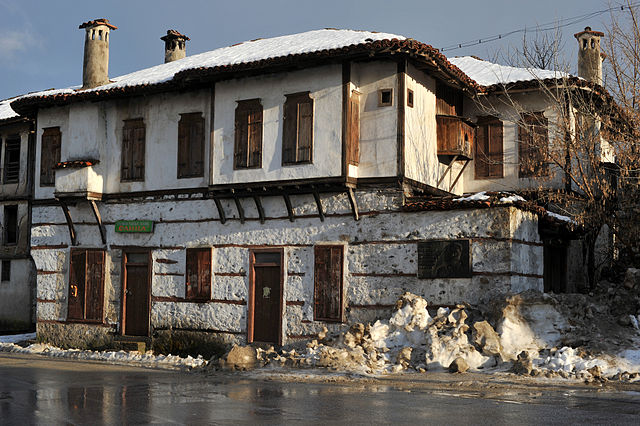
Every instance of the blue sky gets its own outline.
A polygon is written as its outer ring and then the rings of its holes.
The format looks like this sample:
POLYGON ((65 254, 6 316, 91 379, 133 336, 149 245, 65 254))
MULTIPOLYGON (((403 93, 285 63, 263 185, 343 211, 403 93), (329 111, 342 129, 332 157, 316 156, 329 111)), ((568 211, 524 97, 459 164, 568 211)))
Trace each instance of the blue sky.
MULTIPOLYGON (((494 35, 576 16, 608 8, 610 3, 605 0, 548 0, 526 1, 516 0, 448 1, 388 0, 358 1, 340 0, 288 1, 284 0, 258 1, 153 0, 73 1, 0 0, 0 99, 42 89, 67 87, 81 83, 83 46, 83 33, 77 26, 88 20, 104 17, 120 28, 111 34, 109 76, 115 76, 162 63, 164 48, 159 38, 169 29, 175 29, 191 37, 186 54, 195 54, 247 40, 287 34, 322 28, 347 28, 395 33, 427 43, 438 48, 494 35)), ((484 58, 493 58, 496 54, 521 43, 521 35, 517 34, 498 41, 445 52, 447 56, 472 54, 484 58)), ((563 29, 564 54, 574 65, 578 46, 571 35, 590 25, 595 30, 602 30, 609 15, 605 14, 574 23, 563 29)))

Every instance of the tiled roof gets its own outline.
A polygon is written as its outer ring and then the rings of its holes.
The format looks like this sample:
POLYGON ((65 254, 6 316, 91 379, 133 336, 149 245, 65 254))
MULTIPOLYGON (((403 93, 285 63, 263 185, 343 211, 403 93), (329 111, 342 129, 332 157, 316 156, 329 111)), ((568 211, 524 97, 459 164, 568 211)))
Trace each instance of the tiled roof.
POLYGON ((167 30, 167 34, 159 39, 165 41, 169 39, 174 39, 180 38, 188 41, 191 39, 190 38, 183 34, 182 34, 176 30, 170 29, 171 30, 167 30))
POLYGON ((79 27, 79 29, 100 25, 104 25, 108 27, 113 30, 117 29, 118 28, 114 25, 109 23, 108 19, 103 18, 99 18, 99 19, 89 21, 82 23, 79 27))

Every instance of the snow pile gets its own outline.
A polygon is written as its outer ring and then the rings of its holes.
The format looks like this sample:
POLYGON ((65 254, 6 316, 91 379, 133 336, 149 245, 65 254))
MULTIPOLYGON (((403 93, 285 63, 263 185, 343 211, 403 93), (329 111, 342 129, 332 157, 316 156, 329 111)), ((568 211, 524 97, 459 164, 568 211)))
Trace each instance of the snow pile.
POLYGON ((511 194, 513 195, 504 196, 499 199, 500 204, 501 203, 510 204, 516 202, 525 202, 526 200, 522 197, 518 195, 514 194, 511 194))
POLYGON ((25 341, 29 340, 33 340, 37 337, 35 332, 33 333, 22 334, 8 335, 0 336, 0 343, 16 343, 25 341))
POLYGON ((546 215, 558 220, 565 222, 573 222, 573 221, 570 217, 562 215, 549 211, 548 212, 547 210, 546 215))
POLYGON ((490 86, 496 84, 507 84, 521 81, 542 80, 552 78, 566 78, 571 76, 567 73, 557 71, 534 68, 526 68, 507 66, 498 64, 468 56, 462 57, 447 58, 450 62, 482 86, 490 86))
POLYGON ((485 201, 491 198, 490 197, 490 196, 486 194, 486 191, 482 191, 468 196, 454 199, 452 200, 458 202, 467 201, 485 201))
POLYGON ((13 343, 0 343, 0 351, 7 352, 29 354, 35 354, 59 358, 65 358, 83 360, 90 360, 105 361, 114 364, 129 365, 133 365, 156 368, 189 369, 203 367, 208 363, 199 355, 196 359, 190 356, 183 358, 173 355, 155 355, 150 351, 143 354, 138 352, 114 351, 97 351, 73 349, 64 350, 48 344, 36 343, 24 348, 13 343))

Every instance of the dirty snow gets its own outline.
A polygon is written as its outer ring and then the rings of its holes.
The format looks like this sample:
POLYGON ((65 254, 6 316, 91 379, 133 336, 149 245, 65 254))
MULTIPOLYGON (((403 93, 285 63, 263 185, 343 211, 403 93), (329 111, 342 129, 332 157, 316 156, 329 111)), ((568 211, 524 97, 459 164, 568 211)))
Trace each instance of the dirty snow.
POLYGON ((0 336, 0 343, 16 343, 28 340, 33 340, 37 337, 35 332, 34 333, 18 334, 12 335, 8 335, 0 336))
POLYGON ((572 220, 570 217, 562 215, 549 211, 548 212, 547 210, 546 215, 561 221, 568 222, 572 222, 572 220))
POLYGON ((10 103, 16 98, 12 98, 12 99, 1 100, 0 103, 0 122, 1 120, 10 119, 16 117, 18 117, 18 114, 11 108, 10 103))
POLYGON ((6 352, 43 355, 51 357, 84 360, 92 360, 105 361, 113 364, 132 365, 155 368, 186 369, 191 369, 205 366, 208 362, 200 356, 195 358, 188 356, 185 358, 173 355, 155 355, 150 351, 143 354, 138 352, 114 351, 97 351, 73 349, 64 350, 48 344, 38 343, 23 347, 17 345, 13 343, 3 343, 0 343, 0 352, 6 352))
POLYGON ((524 68, 501 65, 469 56, 464 57, 459 57, 447 58, 450 62, 482 86, 490 86, 496 84, 506 84, 520 81, 541 80, 551 78, 565 78, 571 76, 564 72, 532 68, 524 68))
POLYGON ((458 202, 465 201, 483 201, 487 200, 491 197, 490 196, 486 194, 486 190, 481 192, 475 193, 471 195, 464 197, 454 199, 452 200, 458 202))
POLYGON ((523 197, 514 194, 514 195, 505 196, 500 198, 498 202, 508 204, 521 201, 523 202, 526 201, 523 197))
MULTIPOLYGON (((181 71, 198 68, 209 68, 247 63, 273 58, 314 52, 331 49, 336 49, 356 44, 386 39, 405 39, 405 37, 395 34, 350 30, 322 29, 284 36, 248 41, 231 46, 217 49, 188 57, 168 63, 155 66, 111 79, 112 83, 86 90, 97 91, 125 87, 161 83, 171 80, 175 74, 181 71)), ((23 97, 71 93, 80 88, 76 86, 71 88, 31 93, 23 97)))

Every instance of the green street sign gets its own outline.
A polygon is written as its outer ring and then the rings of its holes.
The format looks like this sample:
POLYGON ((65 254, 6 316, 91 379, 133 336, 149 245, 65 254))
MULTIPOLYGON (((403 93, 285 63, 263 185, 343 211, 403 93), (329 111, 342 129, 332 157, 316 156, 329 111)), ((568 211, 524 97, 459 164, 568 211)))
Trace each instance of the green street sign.
POLYGON ((153 233, 153 221, 147 220, 122 220, 115 222, 115 232, 122 233, 153 233))

